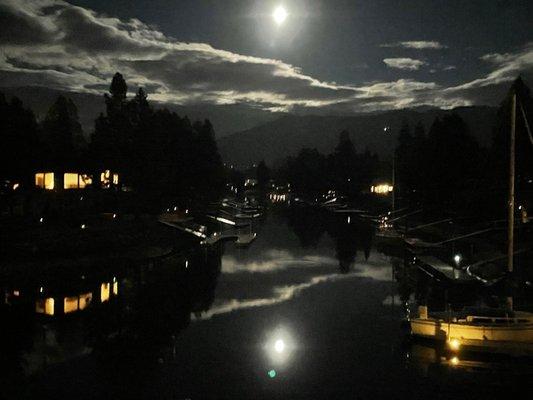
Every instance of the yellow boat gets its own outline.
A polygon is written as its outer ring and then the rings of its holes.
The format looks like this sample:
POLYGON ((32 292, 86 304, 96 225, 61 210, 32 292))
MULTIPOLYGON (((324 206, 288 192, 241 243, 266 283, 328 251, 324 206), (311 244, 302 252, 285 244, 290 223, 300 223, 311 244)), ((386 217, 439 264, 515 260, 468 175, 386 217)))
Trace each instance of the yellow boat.
MULTIPOLYGON (((511 295, 507 300, 507 309, 494 310, 486 309, 481 312, 446 313, 429 316, 426 306, 420 306, 419 311, 419 317, 410 320, 411 332, 414 336, 442 341, 445 340, 451 350, 456 351, 461 347, 466 346, 478 350, 487 350, 496 352, 533 355, 533 313, 520 311, 513 311, 513 299, 511 295)), ((509 274, 513 272, 514 242, 515 198, 515 139, 517 96, 514 86, 511 91, 511 118, 509 168, 508 235, 507 265, 509 274)))
POLYGON ((421 306, 419 310, 419 317, 410 319, 411 335, 418 337, 440 341, 445 341, 450 349, 456 351, 463 347, 467 347, 476 350, 533 355, 533 313, 518 311, 505 312, 501 310, 490 310, 468 311, 447 315, 447 313, 428 315, 427 307, 421 306))

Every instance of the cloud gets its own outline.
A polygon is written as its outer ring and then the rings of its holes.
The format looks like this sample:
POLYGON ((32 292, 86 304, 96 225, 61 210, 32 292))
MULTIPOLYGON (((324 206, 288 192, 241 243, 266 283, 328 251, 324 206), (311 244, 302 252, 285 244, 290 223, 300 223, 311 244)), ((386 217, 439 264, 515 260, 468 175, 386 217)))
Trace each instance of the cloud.
MULTIPOLYGON (((459 105, 469 105, 479 102, 491 87, 505 84, 520 71, 533 69, 531 45, 515 53, 487 54, 481 58, 494 70, 483 77, 451 87, 445 87, 436 82, 422 82, 398 76, 391 80, 342 85, 318 79, 305 73, 302 69, 280 60, 249 56, 215 48, 206 43, 189 43, 176 40, 137 19, 123 20, 99 14, 91 10, 59 0, 0 0, 0 86, 19 86, 36 85, 71 91, 99 94, 107 86, 116 70, 124 74, 132 91, 139 86, 151 88, 150 99, 161 102, 179 104, 229 104, 242 103, 267 110, 286 111, 349 113, 426 105, 449 108, 459 105)), ((398 73, 417 70, 428 63, 422 60, 407 58, 385 58, 384 63, 398 73)), ((435 41, 409 41, 382 46, 418 49, 438 49, 446 47, 435 41)))
POLYGON ((390 68, 395 68, 405 70, 418 70, 422 66, 428 64, 425 62, 420 60, 409 58, 387 58, 382 61, 390 68))
POLYGON ((506 53, 502 54, 496 53, 487 54, 480 57, 481 60, 489 64, 493 68, 491 72, 480 78, 475 79, 471 81, 447 88, 443 90, 443 95, 447 97, 459 97, 467 99, 477 102, 482 98, 486 104, 496 103, 500 101, 514 79, 521 74, 529 78, 533 78, 532 74, 533 68, 533 43, 528 43, 525 47, 513 53, 506 53))
POLYGON ((420 49, 434 49, 432 50, 448 48, 437 41, 402 41, 404 42, 399 42, 379 45, 381 47, 390 48, 399 47, 397 48, 420 49))

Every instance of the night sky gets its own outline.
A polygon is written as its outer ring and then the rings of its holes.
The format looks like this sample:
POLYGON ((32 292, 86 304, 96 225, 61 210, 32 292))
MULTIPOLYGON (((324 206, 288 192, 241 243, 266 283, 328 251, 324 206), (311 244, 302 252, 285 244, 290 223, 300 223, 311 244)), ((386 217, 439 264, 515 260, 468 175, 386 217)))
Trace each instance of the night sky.
POLYGON ((529 83, 533 75, 533 1, 457 0, 334 0, 322 1, 300 0, 192 0, 188 1, 168 0, 134 1, 128 0, 79 0, 68 3, 54 0, 0 0, 0 86, 19 86, 36 85, 72 91, 98 93, 107 90, 111 76, 118 70, 124 74, 132 91, 138 86, 146 87, 151 99, 178 104, 244 104, 275 111, 350 113, 427 105, 448 108, 461 106, 498 103, 514 78, 521 74, 529 83), (271 14, 279 6, 284 7, 289 16, 278 26, 271 14))

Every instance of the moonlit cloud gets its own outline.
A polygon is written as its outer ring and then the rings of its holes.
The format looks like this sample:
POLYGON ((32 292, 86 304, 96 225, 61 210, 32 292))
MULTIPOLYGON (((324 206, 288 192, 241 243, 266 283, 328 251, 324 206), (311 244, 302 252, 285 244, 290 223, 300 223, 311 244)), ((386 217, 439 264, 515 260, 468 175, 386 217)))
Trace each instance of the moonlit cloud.
POLYGON ((391 48, 397 47, 401 48, 414 49, 443 49, 448 47, 436 41, 402 41, 404 42, 399 42, 387 44, 380 45, 380 47, 391 48))
MULTIPOLYGON (((488 54, 481 58, 493 71, 485 76, 448 88, 434 81, 420 81, 407 79, 399 74, 421 69, 428 62, 417 59, 395 57, 385 58, 384 62, 393 75, 391 79, 353 84, 338 84, 313 77, 298 67, 276 59, 249 56, 215 48, 206 43, 186 43, 170 37, 137 19, 124 20, 102 15, 88 9, 75 6, 60 0, 0 0, 0 86, 43 86, 61 90, 99 94, 107 88, 114 73, 119 70, 126 78, 132 92, 139 86, 149 88, 150 100, 178 104, 244 104, 272 111, 325 112, 348 113, 428 105, 447 108, 478 103, 486 93, 478 89, 506 84, 519 73, 533 69, 531 44, 516 53, 488 54)), ((437 41, 406 41, 382 46, 412 49, 441 49, 446 47, 437 41)))
POLYGON ((382 61, 389 67, 406 70, 418 70, 421 66, 426 65, 426 62, 417 59, 407 58, 387 58, 382 61))

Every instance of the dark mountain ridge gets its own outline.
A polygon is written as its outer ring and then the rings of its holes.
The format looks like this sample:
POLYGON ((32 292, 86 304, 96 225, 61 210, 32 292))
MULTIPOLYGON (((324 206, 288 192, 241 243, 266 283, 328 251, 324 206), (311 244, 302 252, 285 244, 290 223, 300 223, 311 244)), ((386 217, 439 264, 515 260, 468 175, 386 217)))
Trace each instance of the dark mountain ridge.
POLYGON ((408 109, 385 111, 380 113, 362 114, 351 116, 306 116, 288 115, 262 125, 221 138, 218 142, 222 157, 226 162, 244 166, 264 160, 269 164, 275 164, 289 155, 294 155, 304 147, 315 148, 324 153, 331 153, 338 141, 338 135, 343 130, 347 130, 358 152, 369 150, 376 153, 383 159, 390 159, 396 142, 396 138, 403 121, 407 121, 412 128, 420 121, 427 131, 435 119, 449 113, 455 113, 465 120, 472 134, 483 147, 491 144, 492 132, 496 117, 496 108, 487 106, 458 107, 452 110, 444 110, 433 108, 412 110, 408 109))

